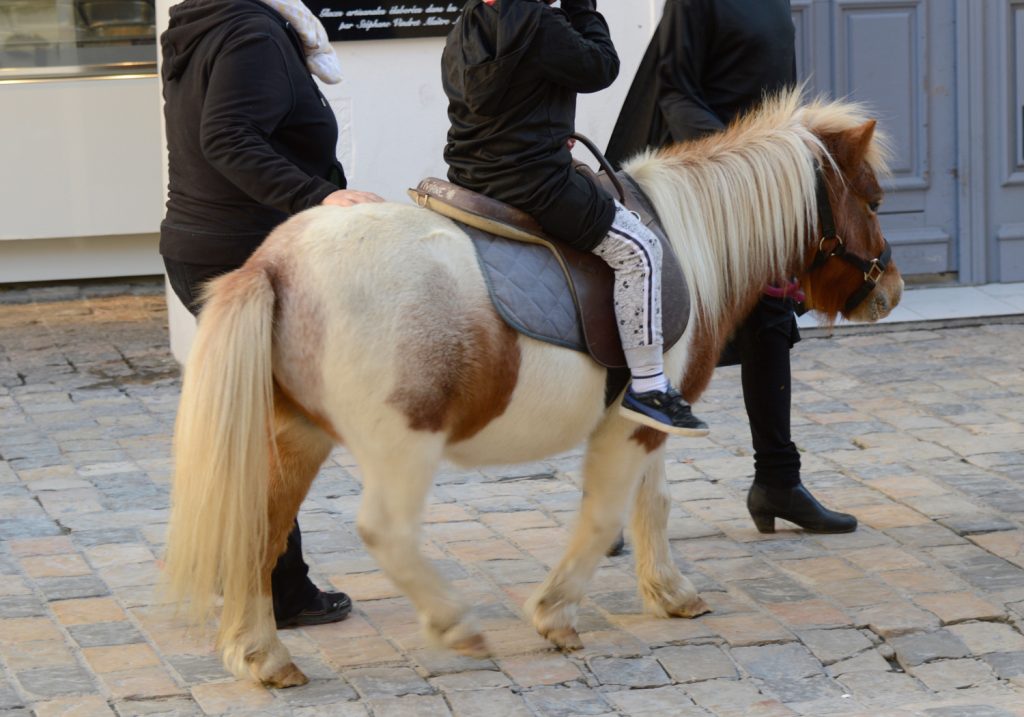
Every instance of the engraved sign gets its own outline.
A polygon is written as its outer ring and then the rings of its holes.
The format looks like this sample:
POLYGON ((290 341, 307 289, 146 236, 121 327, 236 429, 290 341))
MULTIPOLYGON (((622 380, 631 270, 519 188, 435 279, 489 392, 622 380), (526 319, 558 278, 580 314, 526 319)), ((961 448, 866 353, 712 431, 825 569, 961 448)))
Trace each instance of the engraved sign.
POLYGON ((458 17, 465 0, 303 0, 304 4, 320 19, 332 41, 394 39, 439 36, 446 36, 458 17))

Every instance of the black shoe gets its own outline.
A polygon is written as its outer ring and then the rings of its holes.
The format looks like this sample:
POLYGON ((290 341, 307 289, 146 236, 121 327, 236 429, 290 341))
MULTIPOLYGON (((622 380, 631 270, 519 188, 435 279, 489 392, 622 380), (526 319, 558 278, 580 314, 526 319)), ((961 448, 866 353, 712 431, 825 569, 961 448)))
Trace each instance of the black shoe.
POLYGON ((695 437, 706 436, 709 431, 706 423, 692 414, 691 407, 685 401, 677 389, 670 386, 666 391, 649 391, 635 394, 631 387, 627 390, 620 408, 620 414, 633 421, 666 433, 677 435, 695 437))
POLYGON ((625 546, 624 534, 620 531, 615 541, 605 554, 609 557, 619 556, 623 553, 625 546))
POLYGON ((758 531, 762 533, 775 533, 775 518, 781 518, 797 525, 807 531, 817 533, 846 533, 855 531, 859 522, 853 515, 830 510, 820 504, 802 483, 787 489, 766 488, 755 482, 748 492, 747 507, 758 531))
POLYGON ((349 597, 343 592, 327 592, 319 591, 307 608, 293 616, 276 620, 276 625, 278 629, 326 624, 340 621, 348 617, 352 609, 352 603, 349 597))

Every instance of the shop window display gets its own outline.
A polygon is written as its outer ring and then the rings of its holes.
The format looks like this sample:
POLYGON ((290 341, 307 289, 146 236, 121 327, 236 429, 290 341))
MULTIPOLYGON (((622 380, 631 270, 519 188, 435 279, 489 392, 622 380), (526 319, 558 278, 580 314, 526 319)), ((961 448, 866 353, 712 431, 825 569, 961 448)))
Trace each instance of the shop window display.
POLYGON ((154 71, 156 57, 156 37, 154 0, 0 0, 0 79, 20 77, 103 74, 154 71))

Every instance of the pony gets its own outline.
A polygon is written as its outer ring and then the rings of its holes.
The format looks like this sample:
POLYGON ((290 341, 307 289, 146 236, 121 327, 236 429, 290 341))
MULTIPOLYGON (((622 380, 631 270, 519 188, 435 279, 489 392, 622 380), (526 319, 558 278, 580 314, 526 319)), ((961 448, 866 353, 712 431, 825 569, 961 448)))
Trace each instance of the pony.
MULTIPOLYGON (((586 585, 624 523, 630 504, 638 586, 648 612, 667 617, 693 617, 709 609, 672 560, 666 533, 670 503, 664 472, 665 434, 632 423, 604 404, 606 371, 586 355, 517 334, 493 310, 471 243, 457 223, 420 207, 387 203, 309 209, 282 223, 242 267, 211 282, 185 373, 174 435, 174 475, 165 574, 171 596, 196 623, 211 619, 218 594, 223 597, 216 644, 230 673, 281 688, 307 681, 276 634, 270 594, 270 572, 317 471, 335 444, 344 444, 360 466, 364 483, 356 531, 384 572, 411 601, 427 634, 444 646, 473 657, 488 655, 487 642, 464 601, 420 553, 421 516, 434 473, 443 459, 464 467, 533 461, 586 443, 581 504, 574 532, 563 557, 524 606, 538 632, 563 650, 582 647, 574 622, 586 585)), ((876 216, 886 164, 885 145, 862 106, 846 102, 807 101, 794 91, 779 94, 720 134, 637 156, 623 167, 648 194, 683 265, 691 297, 687 331, 666 356, 666 369, 692 403, 706 387, 724 343, 770 281, 798 276, 809 306, 831 323, 838 317, 876 321, 898 304, 903 285, 876 216)))

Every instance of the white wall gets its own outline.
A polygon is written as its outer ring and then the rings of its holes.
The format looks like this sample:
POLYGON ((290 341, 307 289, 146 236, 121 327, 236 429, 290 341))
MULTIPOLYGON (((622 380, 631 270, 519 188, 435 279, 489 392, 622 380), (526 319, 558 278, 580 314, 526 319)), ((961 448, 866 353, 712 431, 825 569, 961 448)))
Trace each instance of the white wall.
MULTIPOLYGON (((393 201, 407 202, 406 189, 417 184, 424 176, 445 176, 442 152, 448 126, 446 111, 447 103, 441 86, 440 58, 445 38, 427 38, 334 43, 345 78, 341 84, 322 88, 340 120, 338 152, 352 188, 373 191, 393 201)), ((612 129, 621 104, 660 12, 663 0, 603 0, 598 5, 607 18, 623 66, 618 79, 609 90, 579 98, 577 128, 603 148, 612 129)), ((172 300, 172 348, 179 359, 184 359, 191 338, 185 309, 172 300)), ((156 0, 160 32, 165 29, 171 0, 156 0)), ((581 160, 587 155, 576 149, 581 160)))

